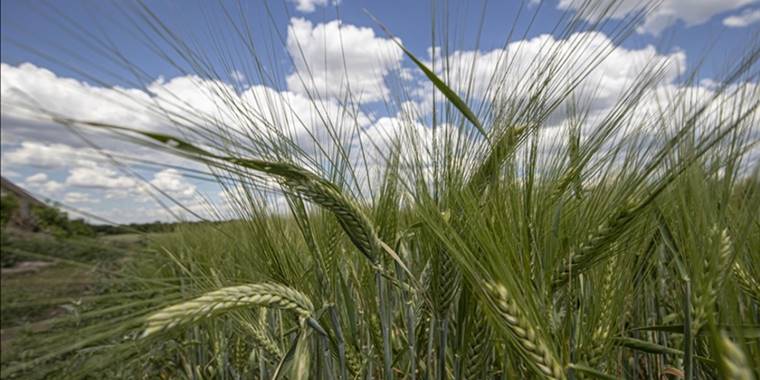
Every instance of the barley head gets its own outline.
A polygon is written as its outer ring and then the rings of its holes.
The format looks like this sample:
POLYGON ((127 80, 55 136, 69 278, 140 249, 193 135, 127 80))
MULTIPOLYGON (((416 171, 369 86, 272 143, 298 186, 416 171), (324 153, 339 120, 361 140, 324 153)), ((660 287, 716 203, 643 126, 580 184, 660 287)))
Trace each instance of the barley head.
POLYGON ((738 345, 731 340, 724 332, 721 332, 720 341, 721 355, 720 359, 723 366, 725 379, 730 380, 753 380, 754 376, 745 354, 738 345))
POLYGON ((305 295, 298 291, 279 284, 267 283, 228 287, 216 290, 189 301, 167 307, 147 317, 147 326, 142 336, 147 336, 185 324, 194 322, 227 312, 231 310, 245 307, 260 306, 270 307, 294 311, 302 318, 309 318, 314 310, 312 303, 305 295))
POLYGON ((486 286, 493 303, 497 309, 498 313, 505 322, 508 329, 513 335, 518 346, 523 352, 530 365, 543 377, 547 379, 565 379, 565 375, 561 366, 552 352, 551 352, 543 339, 527 319, 525 319, 519 307, 503 285, 499 284, 487 284, 486 286))

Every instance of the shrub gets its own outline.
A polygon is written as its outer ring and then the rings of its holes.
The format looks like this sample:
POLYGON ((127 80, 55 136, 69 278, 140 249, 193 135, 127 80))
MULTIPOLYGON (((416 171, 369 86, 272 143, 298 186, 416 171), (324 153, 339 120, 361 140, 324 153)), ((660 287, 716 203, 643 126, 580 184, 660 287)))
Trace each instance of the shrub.
POLYGON ((19 206, 16 197, 11 194, 7 194, 0 196, 0 223, 4 228, 10 220, 12 216, 17 210, 19 206))

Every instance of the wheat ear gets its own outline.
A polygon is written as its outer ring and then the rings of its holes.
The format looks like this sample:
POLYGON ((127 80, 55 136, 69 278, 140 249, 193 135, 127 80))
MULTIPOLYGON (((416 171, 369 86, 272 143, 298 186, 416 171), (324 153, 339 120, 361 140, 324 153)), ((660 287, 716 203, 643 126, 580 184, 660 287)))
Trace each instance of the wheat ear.
POLYGON ((504 320, 509 331, 511 331, 516 339, 517 346, 522 350, 528 360, 529 364, 536 369, 538 373, 547 379, 558 380, 563 380, 566 378, 561 366, 542 338, 539 335, 528 320, 524 318, 520 309, 505 287, 500 284, 486 284, 486 287, 499 314, 504 320))
POLYGON ((732 267, 733 274, 736 278, 738 283, 741 288, 749 297, 753 298, 756 302, 760 303, 760 283, 747 273, 747 272, 738 261, 735 261, 732 267))
POLYGON ((614 282, 614 277, 617 270, 617 256, 612 256, 609 260, 604 274, 603 281, 600 293, 601 297, 601 312, 598 318, 589 343, 589 363, 593 368, 597 368, 602 360, 604 355, 605 342, 607 342, 612 329, 613 315, 613 301, 615 298, 616 288, 614 282))
POLYGON ((719 250, 717 255, 710 255, 705 261, 705 273, 708 274, 702 284, 694 298, 692 329, 694 333, 698 332, 704 325, 707 316, 714 307, 721 286, 729 268, 732 250, 732 242, 727 230, 725 229, 719 232, 717 228, 713 228, 711 234, 718 240, 719 250))
POLYGON ((725 379, 730 380, 754 380, 754 376, 746 356, 739 346, 734 343, 724 332, 721 332, 720 342, 721 352, 721 356, 720 358, 723 366, 725 379))
POLYGON ((553 285, 555 288, 563 285, 572 277, 576 276, 591 266, 599 256, 600 252, 610 244, 622 233, 629 222, 633 219, 635 207, 633 203, 630 203, 621 208, 606 221, 600 225, 595 231, 588 235, 587 239, 583 242, 574 250, 569 263, 563 267, 554 280, 553 285))
POLYGON ((371 262, 377 263, 377 254, 380 250, 380 240, 370 220, 352 200, 345 196, 337 186, 302 168, 288 163, 280 162, 270 162, 258 160, 246 159, 228 158, 227 161, 243 166, 262 171, 278 178, 284 186, 332 212, 337 218, 341 226, 354 244, 371 262))
POLYGON ((274 341, 270 337, 262 327, 249 323, 244 323, 250 333, 252 338, 256 345, 264 351, 273 361, 278 362, 282 359, 282 353, 280 349, 274 341))
MULTIPOLYGON (((475 330, 471 332, 471 338, 467 347, 463 360, 463 378, 468 380, 473 379, 479 379, 483 377, 484 368, 487 368, 489 358, 490 360, 492 339, 490 327, 484 319, 473 320, 470 326, 475 330)), ((480 307, 476 307, 474 315, 481 315, 481 311, 480 307)))
POLYGON ((314 308, 311 302, 303 293, 283 285, 271 283, 263 283, 229 287, 207 293, 195 299, 161 309, 147 318, 147 326, 142 336, 148 336, 158 332, 165 331, 181 325, 190 323, 239 308, 255 306, 262 306, 290 310, 296 313, 303 318, 311 318, 314 308))

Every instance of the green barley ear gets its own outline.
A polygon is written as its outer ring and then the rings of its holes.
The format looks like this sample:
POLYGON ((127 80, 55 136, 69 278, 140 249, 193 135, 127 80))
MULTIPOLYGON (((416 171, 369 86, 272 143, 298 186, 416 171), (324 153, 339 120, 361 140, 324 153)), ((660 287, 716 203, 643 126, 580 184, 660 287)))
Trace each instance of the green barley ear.
POLYGON ((283 285, 272 283, 263 283, 229 287, 216 290, 189 301, 167 307, 147 317, 147 326, 143 334, 145 337, 183 325, 195 322, 228 312, 232 310, 256 306, 260 306, 290 310, 296 313, 303 319, 310 319, 314 311, 313 304, 303 293, 283 285))
POLYGON ((613 311, 614 306, 613 303, 617 295, 615 283, 615 273, 619 270, 617 263, 618 261, 617 256, 612 256, 606 266, 599 294, 601 306, 600 305, 601 312, 596 320, 590 321, 593 328, 591 339, 588 343, 587 348, 588 360, 590 367, 597 369, 604 358, 604 350, 612 333, 614 320, 613 311))
POLYGON ((731 255, 733 251, 733 245, 727 229, 719 230, 714 226, 711 231, 712 238, 717 240, 718 252, 713 255, 707 255, 704 271, 707 275, 702 284, 696 290, 693 302, 693 310, 694 318, 692 322, 692 329, 695 334, 705 325, 708 314, 712 312, 719 292, 730 265, 731 255))
POLYGON ((564 265, 553 281, 553 287, 556 288, 564 285, 568 281, 584 271, 589 269, 599 258, 607 247, 614 242, 620 234, 624 232, 626 228, 633 220, 636 215, 637 206, 631 202, 621 207, 585 239, 574 251, 568 264, 564 265))
POLYGON ((270 358, 273 362, 279 362, 282 358, 282 352, 275 342, 271 338, 267 332, 262 327, 249 323, 245 323, 244 325, 251 336, 256 345, 264 351, 270 358))
MULTIPOLYGON (((462 373, 464 379, 479 379, 485 377, 485 371, 488 367, 492 349, 492 334, 490 326, 482 319, 473 318, 470 324, 472 331, 468 333, 469 338, 467 341, 466 349, 464 353, 462 373)), ((476 306, 474 312, 475 317, 481 315, 482 311, 480 307, 476 306)))
POLYGON ((736 279, 738 284, 744 293, 755 301, 755 302, 760 303, 760 283, 756 279, 749 275, 742 265, 739 261, 735 261, 732 267, 733 274, 736 279))
POLYGON ((566 378, 562 367, 544 340, 523 315, 515 301, 503 285, 490 283, 486 284, 486 288, 499 316, 506 322, 507 329, 513 334, 517 347, 521 350, 530 366, 545 379, 562 380, 566 378))
POLYGON ((745 354, 738 345, 731 340, 725 332, 720 332, 719 347, 721 352, 720 357, 721 366, 723 371, 724 379, 729 380, 754 380, 753 370, 752 369, 745 354))
MULTIPOLYGON (((376 233, 370 220, 353 201, 349 198, 334 184, 296 165, 289 163, 220 155, 201 148, 188 141, 171 135, 142 131, 137 129, 96 122, 80 122, 69 120, 57 120, 61 123, 76 124, 97 128, 101 128, 121 133, 135 134, 159 144, 161 148, 224 170, 230 170, 224 163, 231 164, 271 175, 280 181, 284 186, 333 213, 337 218, 341 226, 354 244, 372 262, 377 264, 377 255, 382 249, 383 245, 376 233)), ((405 270, 405 264, 394 257, 405 270)))
POLYGON ((296 165, 285 162, 273 162, 261 160, 232 157, 215 157, 218 159, 271 175, 280 180, 283 185, 333 213, 337 218, 341 226, 357 248, 373 263, 377 263, 377 254, 381 249, 381 243, 370 220, 352 200, 345 196, 336 185, 296 165))
POLYGON ((515 151, 528 128, 526 125, 519 125, 508 129, 496 142, 485 160, 475 171, 469 181, 467 186, 474 194, 478 194, 486 188, 492 179, 498 176, 499 169, 508 157, 515 151))

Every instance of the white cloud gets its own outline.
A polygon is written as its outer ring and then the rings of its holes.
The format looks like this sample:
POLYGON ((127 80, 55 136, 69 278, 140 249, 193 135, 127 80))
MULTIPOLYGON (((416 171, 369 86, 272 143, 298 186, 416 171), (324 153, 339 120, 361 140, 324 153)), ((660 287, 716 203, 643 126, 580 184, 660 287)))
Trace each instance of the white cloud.
POLYGON ((246 75, 242 72, 238 70, 232 70, 230 73, 230 78, 237 82, 244 82, 246 79, 246 75))
POLYGON ((52 194, 56 193, 64 188, 64 186, 62 183, 52 180, 46 182, 39 188, 46 194, 52 194))
MULTIPOLYGON (((42 106, 73 118, 98 120, 150 130, 166 128, 171 122, 153 112, 159 106, 170 113, 189 117, 183 123, 201 123, 270 138, 250 140, 273 141, 277 132, 295 140, 310 154, 314 139, 328 145, 324 124, 343 125, 345 131, 362 131, 356 136, 340 136, 348 143, 363 142, 365 147, 377 146, 376 157, 370 157, 372 169, 380 168, 380 156, 387 153, 387 146, 395 137, 418 138, 426 148, 433 141, 429 127, 413 120, 422 119, 430 108, 425 97, 431 93, 429 81, 419 86, 416 101, 400 104, 400 115, 352 115, 335 99, 345 97, 349 82, 351 92, 363 102, 380 100, 390 94, 384 79, 395 73, 408 82, 422 78, 417 71, 400 67, 404 55, 391 40, 376 36, 373 30, 335 21, 316 25, 303 19, 293 18, 288 32, 287 49, 294 58, 296 72, 287 77, 288 91, 258 85, 243 89, 228 83, 187 76, 156 80, 146 90, 99 87, 57 76, 50 71, 27 64, 16 66, 2 64, 3 116, 10 115, 21 120, 34 119, 36 115, 4 105, 32 98, 42 106), (306 88, 321 96, 316 105, 306 94, 306 88), (228 107, 229 102, 241 104, 240 108, 228 107), (308 83, 305 89, 296 73, 308 83), (355 124, 360 128, 346 128, 355 124)), ((472 97, 486 98, 494 73, 505 73, 504 87, 514 89, 511 96, 526 96, 520 84, 532 82, 535 74, 545 70, 548 52, 569 56, 554 78, 567 78, 585 69, 589 60, 586 55, 612 43, 602 33, 578 33, 563 41, 547 35, 511 43, 507 48, 482 52, 460 51, 452 53, 450 79, 459 93, 464 94, 468 76, 473 73, 472 97), (506 72, 501 58, 506 55, 515 60, 506 72)), ((3 168, 29 166, 68 170, 65 182, 54 181, 41 172, 26 179, 48 194, 68 190, 63 199, 73 203, 96 199, 95 191, 68 191, 71 186, 104 189, 106 198, 131 199, 130 205, 142 201, 145 193, 135 179, 103 167, 103 160, 96 150, 63 144, 49 144, 20 140, 17 147, 3 150, 3 168)), ((637 81, 637 75, 647 63, 667 63, 660 88, 677 91, 676 79, 685 64, 684 52, 659 53, 652 45, 637 49, 615 48, 577 90, 579 96, 590 101, 593 111, 602 116, 626 89, 637 81)), ((148 181, 195 210, 203 207, 195 196, 199 189, 177 170, 167 169, 157 173, 148 181)), ((147 207, 125 209, 113 215, 118 218, 155 218, 161 213, 147 207)), ((157 153, 131 150, 131 155, 166 164, 165 158, 155 159, 157 153)), ((559 126, 544 131, 547 140, 563 140, 559 126)), ((230 79, 245 80, 240 72, 230 72, 230 79)), ((5 144, 8 130, 4 124, 2 133, 5 144)), ((679 1, 664 1, 672 7, 679 1)), ((698 20, 690 15, 682 20, 698 20)), ((427 162, 435 158, 421 157, 427 162)), ((274 203, 281 204, 281 196, 274 203)), ((128 150, 118 146, 122 153, 128 150)))
MULTIPOLYGON (((456 91, 463 96, 468 95, 471 103, 481 100, 491 100, 495 95, 519 98, 530 96, 529 90, 534 82, 542 82, 548 78, 553 88, 549 93, 558 93, 567 86, 575 84, 575 79, 588 70, 591 62, 598 63, 574 91, 575 97, 588 103, 592 112, 601 112, 615 103, 620 96, 639 80, 640 76, 648 67, 662 66, 661 83, 672 83, 678 76, 686 63, 686 55, 681 51, 661 55, 652 45, 637 49, 614 47, 610 38, 599 32, 574 33, 566 39, 557 39, 547 34, 524 40, 512 42, 504 49, 497 49, 485 52, 475 51, 455 51, 448 58, 448 71, 445 75, 456 91), (605 51, 609 51, 600 62, 597 55, 605 51), (549 79, 546 72, 552 72, 549 79)), ((420 99, 422 106, 417 109, 429 109, 432 95, 429 84, 423 81, 421 86, 414 92, 420 99)))
MULTIPOLYGON (((28 95, 46 107, 62 102, 69 104, 57 110, 68 117, 89 120, 96 114, 88 110, 88 103, 101 96, 114 96, 113 89, 93 87, 69 78, 58 77, 49 71, 26 63, 17 67, 3 64, 2 68, 3 100, 3 139, 2 164, 4 173, 10 170, 36 167, 62 172, 66 179, 62 182, 51 181, 38 183, 39 189, 50 196, 63 197, 62 191, 73 187, 91 189, 88 193, 93 197, 138 203, 149 202, 145 188, 134 179, 107 168, 108 160, 100 151, 86 146, 80 141, 71 138, 67 130, 60 128, 54 132, 49 123, 39 122, 38 117, 22 108, 5 107, 6 104, 17 103, 28 95), (49 143, 28 140, 39 136, 66 143, 49 143), (52 132, 42 135, 31 131, 47 129, 52 132), (65 89, 63 95, 49 89, 65 89)), ((144 109, 133 112, 156 115, 158 106, 168 113, 185 116, 183 123, 212 123, 223 129, 226 125, 251 137, 251 143, 274 140, 283 135, 313 152, 314 137, 322 144, 329 140, 324 125, 329 123, 345 130, 355 131, 369 125, 370 119, 361 112, 350 113, 334 99, 325 99, 314 102, 304 95, 289 91, 281 91, 263 86, 253 86, 240 92, 227 83, 202 79, 195 76, 185 76, 165 80, 160 78, 149 85, 147 91, 128 89, 124 91, 148 102, 131 102, 144 109), (230 102, 244 105, 238 108, 226 106, 230 102), (268 138, 255 138, 263 134, 268 138)), ((94 140, 110 154, 133 157, 161 164, 173 164, 204 169, 196 165, 151 149, 127 144, 120 140, 104 140, 104 136, 98 134, 94 140)), ((196 187, 183 179, 178 171, 162 171, 149 180, 176 198, 186 200, 196 187)), ((132 123, 119 112, 112 112, 105 103, 97 105, 103 110, 102 121, 148 130, 160 130, 171 123, 167 120, 156 117, 137 119, 132 123)), ((121 107, 117 103, 114 111, 119 111, 121 107)))
POLYGON ((119 175, 116 171, 105 168, 78 167, 70 170, 69 175, 64 182, 68 186, 72 186, 86 188, 117 189, 131 189, 136 187, 137 183, 134 179, 123 175, 119 175))
POLYGON ((40 183, 44 182, 48 180, 48 177, 46 173, 40 173, 42 172, 27 177, 25 181, 28 183, 40 183))
MULTIPOLYGON (((38 121, 41 115, 21 106, 29 98, 34 98, 39 105, 73 119, 106 122, 138 129, 174 133, 169 126, 178 123, 184 125, 202 125, 206 128, 230 129, 246 133, 254 143, 262 134, 274 138, 279 133, 305 143, 309 138, 307 132, 318 135, 326 123, 346 126, 346 123, 359 123, 360 127, 369 124, 366 115, 349 113, 334 99, 313 100, 301 93, 278 90, 257 84, 239 92, 231 85, 221 81, 204 79, 191 75, 166 79, 160 78, 147 86, 146 91, 135 89, 116 89, 90 86, 75 80, 56 76, 50 71, 28 64, 16 66, 2 64, 3 114, 3 142, 12 142, 22 147, 9 154, 3 153, 3 158, 15 164, 45 167, 82 166, 104 161, 102 155, 92 148, 75 148, 67 144, 47 144, 29 141, 40 137, 58 142, 67 139, 79 144, 66 129, 53 127, 48 123, 29 124, 38 121), (237 103, 241 107, 233 107, 228 105, 237 103), (140 118, 133 115, 149 115, 140 118)), ((149 149, 141 149, 139 157, 165 163, 167 157, 149 149)), ((134 147, 125 148, 123 141, 110 141, 109 151, 137 153, 134 147)), ((105 141, 102 134, 95 137, 99 144, 105 141)), ((367 67, 368 63, 355 59, 350 59, 367 67)), ((383 84, 380 76, 379 81, 374 84, 383 84)))
MULTIPOLYGON (((662 0, 655 9, 647 13, 642 24, 638 29, 638 33, 648 33, 656 36, 664 30, 678 21, 683 21, 687 27, 701 24, 706 22, 715 15, 728 11, 740 8, 758 0, 662 0)), ((616 1, 614 11, 607 16, 613 18, 622 18, 631 13, 641 9, 645 5, 650 3, 637 0, 597 0, 602 4, 607 4, 611 1, 616 1)), ((559 0, 558 9, 569 10, 576 10, 582 7, 586 2, 579 0, 559 0)))
POLYGON ((306 13, 310 13, 315 11, 317 6, 325 6, 328 4, 328 0, 289 0, 295 4, 298 11, 306 13))
POLYGON ((63 202, 67 204, 75 204, 94 203, 98 202, 97 198, 93 197, 89 194, 81 192, 67 192, 64 197, 63 202))
POLYGON ((3 115, 35 120, 46 119, 45 115, 35 109, 39 109, 54 114, 82 120, 105 122, 121 125, 135 125, 156 128, 159 121, 145 110, 145 106, 150 100, 148 95, 143 91, 131 89, 97 87, 73 79, 57 77, 53 72, 29 63, 23 63, 18 66, 14 66, 3 63, 0 66, 0 94, 2 95, 3 115))
POLYGON ((165 169, 155 174, 153 178, 150 182, 151 184, 175 198, 181 200, 186 200, 192 198, 196 193, 196 186, 186 181, 180 172, 175 169, 165 169))
POLYGON ((2 160, 8 164, 19 166, 25 166, 49 168, 61 168, 69 166, 97 166, 94 160, 98 157, 97 152, 91 149, 75 148, 71 146, 63 144, 48 144, 32 141, 25 141, 18 148, 11 151, 4 151, 2 155, 2 160))
POLYGON ((294 61, 296 72, 286 77, 289 90, 302 94, 310 93, 323 97, 335 97, 343 100, 349 90, 356 101, 363 102, 379 101, 390 92, 384 82, 384 77, 392 71, 400 68, 403 53, 392 40, 376 36, 372 29, 343 23, 338 20, 314 25, 310 21, 300 18, 292 18, 288 29, 287 48, 294 61))
POLYGON ((729 27, 738 28, 745 27, 757 22, 760 22, 760 9, 747 9, 741 13, 727 17, 723 19, 723 25, 729 27))
POLYGON ((28 188, 46 197, 51 197, 55 196, 58 192, 64 188, 63 184, 57 181, 50 179, 46 173, 41 173, 41 172, 27 177, 24 181, 24 185, 28 188))

